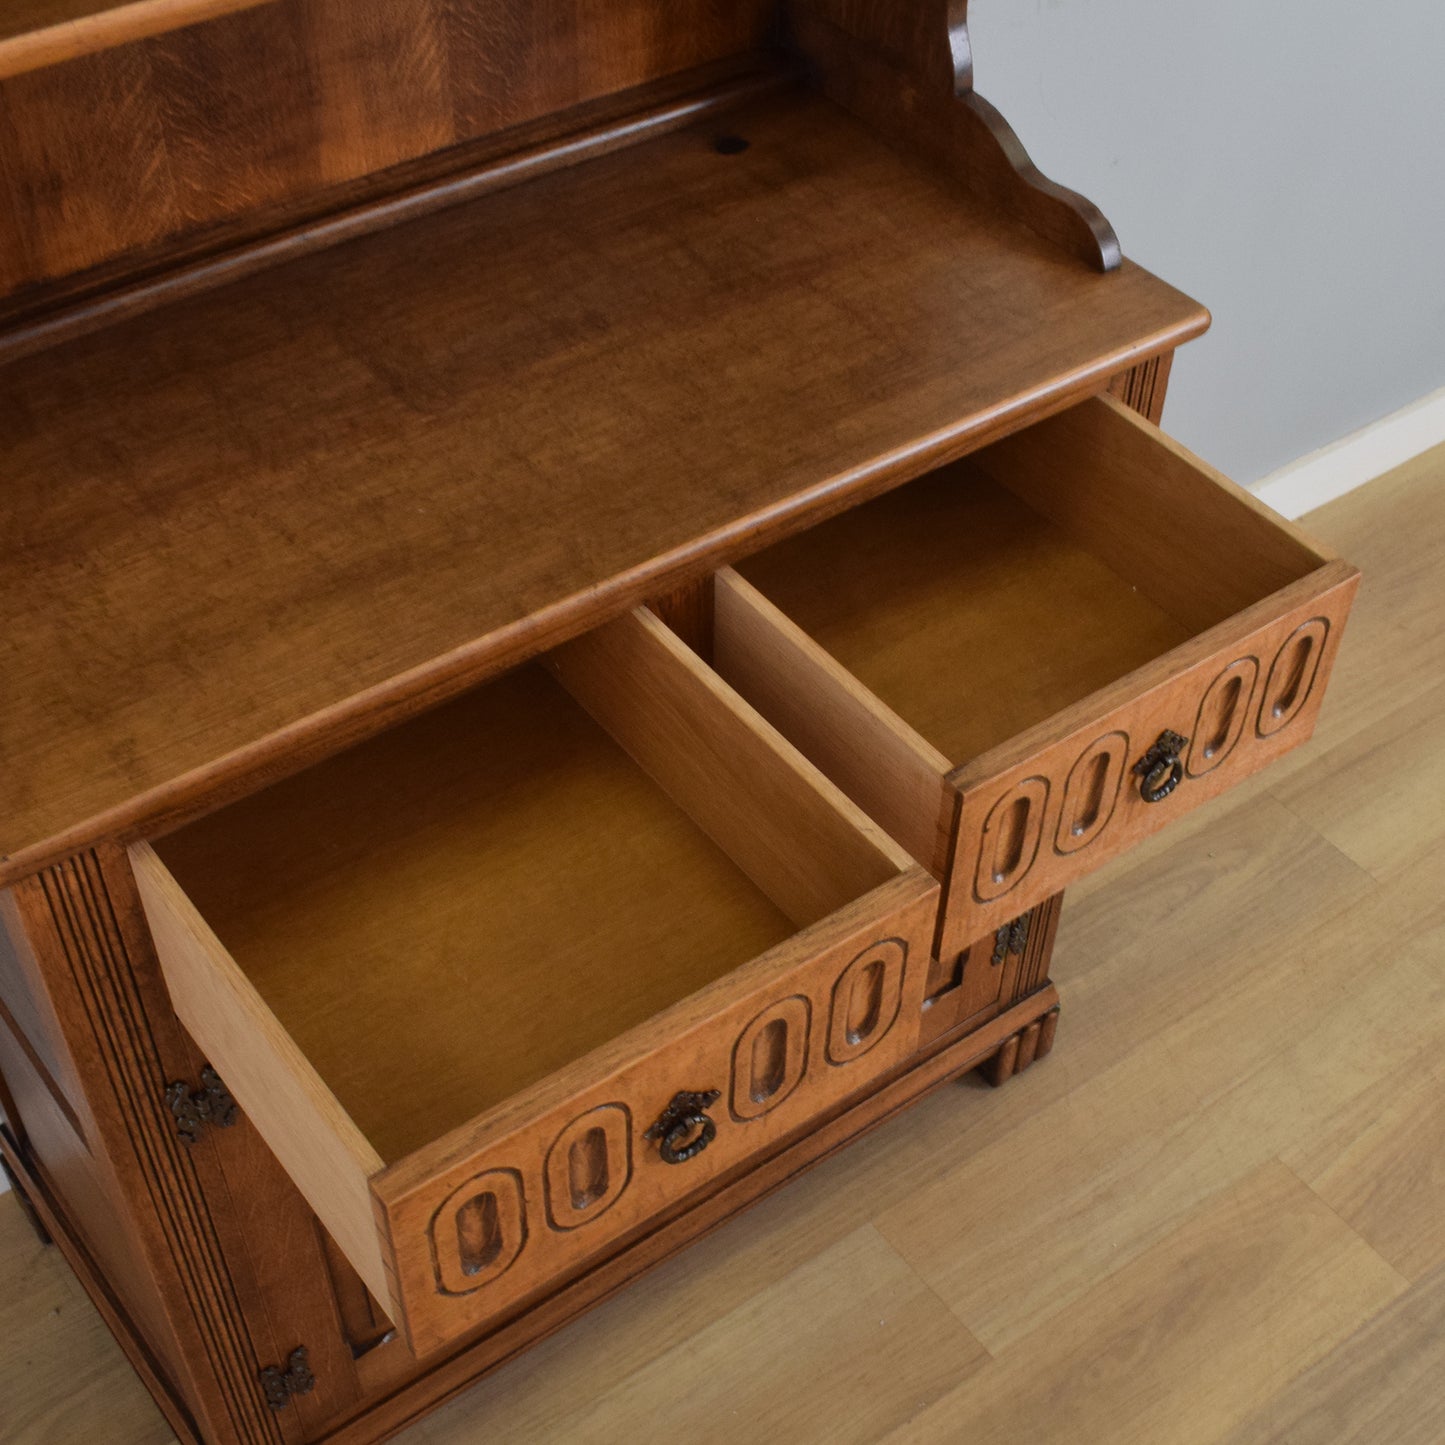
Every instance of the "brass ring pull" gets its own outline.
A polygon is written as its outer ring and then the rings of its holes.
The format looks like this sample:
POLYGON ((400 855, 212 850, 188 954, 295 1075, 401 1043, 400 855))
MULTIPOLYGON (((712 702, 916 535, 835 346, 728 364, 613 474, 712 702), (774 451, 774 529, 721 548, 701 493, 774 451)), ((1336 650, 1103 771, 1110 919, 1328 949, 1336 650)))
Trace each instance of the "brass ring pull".
POLYGON ((1139 791, 1144 802, 1151 804, 1161 802, 1176 790, 1184 778, 1183 751, 1188 747, 1189 739, 1173 731, 1165 731, 1133 769, 1133 773, 1140 778, 1139 791))
POLYGON ((684 1091, 677 1093, 657 1121, 644 1134, 644 1138, 657 1141, 662 1160, 669 1165, 682 1164, 698 1156, 714 1141, 717 1132, 716 1125, 706 1112, 721 1096, 718 1090, 700 1092, 684 1091))

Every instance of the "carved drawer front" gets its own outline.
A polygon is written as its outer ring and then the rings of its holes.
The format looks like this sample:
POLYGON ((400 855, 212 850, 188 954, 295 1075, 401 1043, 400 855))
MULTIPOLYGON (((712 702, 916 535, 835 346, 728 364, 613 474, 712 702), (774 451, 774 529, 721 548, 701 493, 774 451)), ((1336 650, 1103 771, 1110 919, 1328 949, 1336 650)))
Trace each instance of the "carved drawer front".
POLYGON ((1311 736, 1359 575, 1113 399, 1100 396, 717 575, 713 664, 722 675, 946 884, 936 954, 945 971, 961 951, 1190 809, 1228 788, 1311 736))
POLYGON ((163 970, 179 1015, 373 1294, 422 1355, 504 1315, 559 1278, 578 1273, 733 1170, 806 1130, 915 1050, 940 888, 935 880, 647 612, 639 611, 349 753, 130 854, 163 970))
MULTIPOLYGON (((449 1151, 404 1161, 374 1180, 412 1339, 423 1348, 507 1310, 550 1281, 574 1272, 615 1242, 685 1203, 727 1170, 768 1152, 904 1059, 916 1046, 933 910, 915 897, 889 918, 817 943, 823 953, 800 967, 783 970, 764 960, 763 982, 736 1001, 734 980, 693 1003, 694 1025, 684 1015, 659 1022, 658 1032, 676 1033, 669 1043, 613 1068, 610 1056, 584 1069, 603 1076, 579 1089, 570 1078, 519 1102, 517 1111, 485 1121, 449 1151)), ((626 1052, 641 1052, 646 1041, 629 1039, 626 1052)))

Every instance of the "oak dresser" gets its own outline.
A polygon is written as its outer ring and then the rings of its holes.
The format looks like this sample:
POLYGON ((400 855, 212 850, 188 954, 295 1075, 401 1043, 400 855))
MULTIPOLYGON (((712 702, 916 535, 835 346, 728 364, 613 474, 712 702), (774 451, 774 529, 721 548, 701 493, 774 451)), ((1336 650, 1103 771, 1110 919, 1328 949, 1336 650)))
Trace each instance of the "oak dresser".
POLYGON ((230 1444, 378 1441, 937 1085, 979 1066, 1000 1083, 1050 1052, 1060 1012, 1048 965, 1066 887, 1310 737, 1357 574, 1157 430, 1173 350, 1207 326, 1203 309, 1128 261, 1093 205, 1041 176, 975 86, 962 0, 28 0, 0 17, 0 390, 5 688, 0 700, 0 1141, 16 1188, 70 1262, 182 1439, 230 1444))

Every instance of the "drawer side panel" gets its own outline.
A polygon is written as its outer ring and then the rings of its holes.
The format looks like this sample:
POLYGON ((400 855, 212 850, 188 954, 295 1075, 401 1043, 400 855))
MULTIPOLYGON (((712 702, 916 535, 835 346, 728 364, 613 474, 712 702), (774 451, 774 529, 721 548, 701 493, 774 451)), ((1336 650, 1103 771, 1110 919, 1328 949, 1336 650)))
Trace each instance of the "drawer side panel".
POLYGON ((131 865, 176 1014, 225 1080, 228 1088, 377 1299, 390 1309, 391 1299, 370 1207, 368 1178, 382 1169, 382 1161, 349 1119, 150 847, 142 842, 130 848, 131 865))

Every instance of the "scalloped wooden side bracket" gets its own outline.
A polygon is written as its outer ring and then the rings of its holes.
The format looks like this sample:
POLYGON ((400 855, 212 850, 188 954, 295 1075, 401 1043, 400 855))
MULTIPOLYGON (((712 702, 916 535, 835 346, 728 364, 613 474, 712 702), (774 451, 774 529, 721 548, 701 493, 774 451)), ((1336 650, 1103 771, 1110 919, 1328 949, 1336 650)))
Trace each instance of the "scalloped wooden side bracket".
POLYGON ((1083 196, 1042 176, 1004 116, 973 89, 973 55, 967 27, 967 0, 783 0, 784 31, 793 49, 810 65, 824 92, 886 135, 932 160, 1040 235, 1103 271, 1116 269, 1123 259, 1117 235, 1100 210, 1083 196))
POLYGON ((967 10, 968 0, 946 0, 949 52, 952 68, 954 94, 958 96, 973 89, 973 59, 971 43, 967 26, 967 10))

